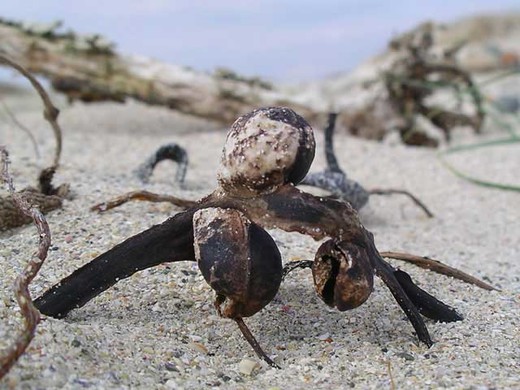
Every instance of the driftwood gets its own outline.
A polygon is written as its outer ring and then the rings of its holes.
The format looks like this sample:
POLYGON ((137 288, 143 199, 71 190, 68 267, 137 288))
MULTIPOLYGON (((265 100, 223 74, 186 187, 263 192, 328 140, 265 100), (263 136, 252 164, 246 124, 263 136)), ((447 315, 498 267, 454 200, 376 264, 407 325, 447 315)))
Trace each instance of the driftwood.
POLYGON ((129 97, 148 104, 164 106, 189 114, 229 124, 238 116, 260 106, 289 106, 312 121, 318 112, 308 107, 294 102, 290 96, 275 89, 268 83, 255 78, 246 78, 238 76, 233 72, 220 69, 213 74, 202 73, 183 67, 163 63, 142 57, 121 55, 114 51, 113 46, 100 36, 80 36, 73 32, 60 32, 60 23, 47 26, 31 26, 0 19, 0 52, 8 56, 26 68, 31 72, 48 78, 55 89, 66 94, 71 100, 94 101, 113 101, 122 102, 129 97))

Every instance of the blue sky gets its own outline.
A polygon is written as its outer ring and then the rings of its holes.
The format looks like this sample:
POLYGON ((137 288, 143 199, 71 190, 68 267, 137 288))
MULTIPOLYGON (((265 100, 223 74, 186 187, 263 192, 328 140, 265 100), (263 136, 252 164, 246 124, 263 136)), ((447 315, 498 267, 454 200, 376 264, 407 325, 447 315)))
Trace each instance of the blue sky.
POLYGON ((374 0, 285 0, 246 1, 230 0, 180 0, 176 1, 156 0, 94 0, 84 1, 36 0, 28 1, 0 0, 0 16, 21 20, 49 22, 58 19, 63 20, 66 26, 82 33, 101 33, 116 43, 120 52, 147 55, 161 60, 204 70, 211 70, 218 66, 225 66, 246 75, 258 75, 271 80, 292 82, 314 79, 350 69, 365 59, 382 50, 391 37, 427 19, 450 21, 468 15, 486 12, 502 12, 515 9, 520 11, 520 0, 453 0, 408 0, 396 1, 374 0))

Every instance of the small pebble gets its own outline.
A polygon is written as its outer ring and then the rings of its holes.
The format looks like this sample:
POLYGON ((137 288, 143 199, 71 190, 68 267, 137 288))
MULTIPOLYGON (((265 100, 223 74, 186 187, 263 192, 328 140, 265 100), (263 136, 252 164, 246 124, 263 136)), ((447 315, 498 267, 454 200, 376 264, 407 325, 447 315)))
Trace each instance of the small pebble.
POLYGON ((196 351, 207 355, 209 352, 207 348, 202 344, 197 342, 190 342, 188 344, 190 348, 196 351))
POLYGON ((248 359, 243 359, 239 364, 239 372, 245 375, 251 375, 255 369, 259 368, 260 366, 258 362, 248 359))

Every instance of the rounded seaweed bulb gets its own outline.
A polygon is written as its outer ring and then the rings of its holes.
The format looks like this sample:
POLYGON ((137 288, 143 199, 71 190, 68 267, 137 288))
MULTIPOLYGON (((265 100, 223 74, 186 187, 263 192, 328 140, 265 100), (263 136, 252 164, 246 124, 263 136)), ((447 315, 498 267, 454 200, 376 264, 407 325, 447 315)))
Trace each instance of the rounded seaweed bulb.
POLYGON ((289 108, 275 107, 268 107, 255 110, 237 119, 232 126, 228 134, 223 150, 218 177, 219 184, 229 193, 240 196, 249 197, 272 192, 287 183, 297 184, 305 177, 313 161, 315 150, 315 142, 312 128, 304 119, 289 108))

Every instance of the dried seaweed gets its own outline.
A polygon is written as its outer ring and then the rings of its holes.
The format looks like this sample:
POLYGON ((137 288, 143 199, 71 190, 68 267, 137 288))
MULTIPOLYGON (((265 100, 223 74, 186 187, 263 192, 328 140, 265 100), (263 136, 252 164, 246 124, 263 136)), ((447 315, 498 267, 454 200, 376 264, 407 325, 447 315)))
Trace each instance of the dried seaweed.
POLYGON ((357 210, 361 209, 368 201, 370 195, 385 195, 400 194, 408 196, 428 217, 433 217, 433 213, 415 196, 406 190, 396 189, 379 189, 367 190, 357 182, 348 178, 346 174, 340 167, 334 152, 333 141, 333 136, 337 115, 336 113, 330 113, 327 126, 325 130, 325 151, 327 167, 324 171, 308 174, 300 184, 307 185, 323 189, 331 193, 333 197, 348 202, 357 210))
POLYGON ((33 304, 31 296, 28 289, 29 285, 38 272, 46 258, 51 242, 51 235, 49 227, 43 213, 36 207, 30 204, 24 197, 23 193, 17 193, 14 187, 12 178, 9 173, 8 166, 9 163, 7 150, 0 146, 0 151, 2 167, 1 174, 2 179, 6 184, 8 189, 17 208, 24 214, 33 220, 38 232, 39 238, 39 243, 37 252, 31 258, 21 274, 16 279, 14 285, 14 293, 24 319, 23 329, 12 343, 10 347, 0 353, 0 379, 4 377, 25 351, 34 336, 36 327, 40 320, 40 314, 33 304))
POLYGON ((153 172, 157 164, 164 160, 168 160, 178 163, 178 168, 175 177, 175 182, 181 186, 183 185, 185 179, 188 163, 188 156, 186 150, 178 144, 170 143, 160 147, 142 164, 134 171, 135 175, 144 183, 148 183, 153 172))
POLYGON ((442 131, 446 140, 450 140, 452 128, 459 126, 469 126, 479 133, 485 116, 481 95, 470 74, 455 63, 454 55, 463 45, 458 45, 450 50, 446 50, 440 58, 432 53, 434 41, 431 24, 425 24, 414 36, 391 42, 391 48, 402 54, 391 68, 382 75, 390 103, 405 120, 405 124, 400 130, 401 137, 404 142, 411 145, 421 145, 434 146, 438 143, 420 129, 416 121, 419 116, 425 118, 442 131), (446 89, 451 90, 458 103, 455 110, 436 104, 429 103, 427 98, 440 89, 446 89), (464 112, 462 106, 462 96, 465 91, 470 94, 473 113, 464 112))
MULTIPOLYGON (((53 104, 47 93, 39 82, 26 69, 10 59, 0 54, 0 63, 8 66, 16 70, 27 78, 39 95, 44 105, 44 117, 51 125, 56 142, 56 148, 54 153, 52 165, 42 170, 39 175, 38 180, 38 189, 32 188, 28 188, 20 191, 26 195, 26 200, 32 204, 38 206, 42 212, 47 212, 61 207, 63 198, 69 194, 69 188, 68 184, 64 184, 57 187, 53 187, 52 180, 58 167, 62 149, 62 131, 57 121, 59 111, 53 104)), ((23 225, 30 222, 31 218, 21 211, 16 204, 16 201, 11 194, 5 197, 0 197, 0 231, 6 230, 23 225)))

